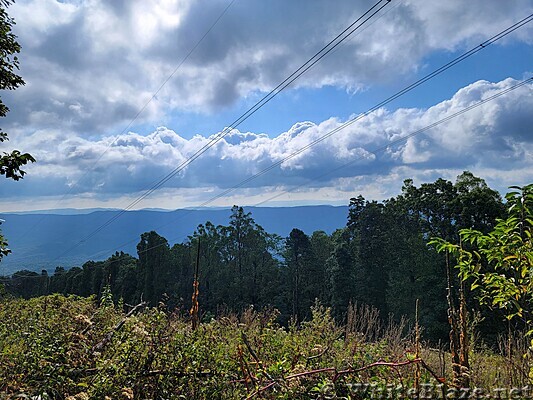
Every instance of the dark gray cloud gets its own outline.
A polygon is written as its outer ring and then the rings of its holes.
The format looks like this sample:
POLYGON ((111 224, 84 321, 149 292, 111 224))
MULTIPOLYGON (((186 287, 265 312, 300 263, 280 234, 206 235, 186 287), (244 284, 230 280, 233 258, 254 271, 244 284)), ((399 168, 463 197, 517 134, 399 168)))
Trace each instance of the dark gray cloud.
POLYGON ((32 53, 34 56, 39 57, 53 64, 60 66, 67 72, 75 73, 80 70, 84 69, 90 64, 94 62, 90 53, 83 49, 90 49, 90 42, 91 38, 87 37, 83 34, 83 25, 85 22, 82 15, 80 14, 67 23, 53 27, 47 34, 39 45, 34 48, 29 47, 27 51, 32 53))
MULTIPOLYGON (((20 0, 10 10, 18 22, 16 27, 23 49, 21 56, 22 74, 28 83, 25 87, 5 96, 14 111, 5 122, 6 127, 17 124, 26 126, 28 131, 48 126, 84 134, 101 134, 123 126, 132 119, 229 3, 223 0, 205 1, 92 1, 20 0)), ((244 96, 271 89, 370 6, 373 2, 336 1, 334 7, 330 1, 252 1, 235 1, 228 12, 139 118, 139 122, 156 121, 175 111, 214 112, 234 104, 244 96)), ((386 13, 299 79, 294 85, 305 87, 335 86, 355 90, 377 83, 383 84, 417 69, 425 56, 438 49, 452 49, 474 43, 523 17, 531 6, 530 0, 508 2, 464 1, 429 2, 406 0, 390 4, 386 13)), ((531 42, 531 28, 523 28, 517 35, 523 40, 531 42)))
MULTIPOLYGON (((29 175, 23 182, 2 184, 0 196, 12 204, 25 196, 61 197, 66 193, 91 202, 122 201, 143 191, 211 140, 210 131, 188 139, 166 127, 147 135, 132 127, 133 132, 117 133, 130 122, 228 4, 228 0, 198 1, 90 1, 20 0, 9 9, 18 22, 15 28, 22 45, 21 72, 28 85, 1 97, 12 108, 2 127, 10 133, 11 142, 3 145, 3 151, 16 146, 34 154, 39 162, 27 168, 29 175)), ((429 179, 439 175, 452 178, 466 168, 500 181, 521 183, 532 179, 533 144, 531 87, 524 88, 438 128, 377 154, 371 153, 400 137, 511 85, 512 79, 496 83, 479 81, 459 91, 455 96, 428 109, 381 110, 245 186, 246 197, 307 183, 300 196, 337 198, 361 188, 381 199, 394 191, 404 178, 429 179), (324 171, 342 166, 352 160, 356 161, 330 175, 321 177, 324 171)), ((371 5, 372 1, 354 2, 350 0, 331 1, 237 0, 219 23, 138 118, 135 124, 158 123, 176 112, 208 116, 269 91, 371 5)), ((377 84, 394 86, 395 81, 415 72, 433 52, 469 48, 527 15, 532 7, 531 0, 502 1, 464 0, 434 1, 404 0, 390 3, 389 10, 300 78, 292 87, 309 88, 333 87, 355 92, 377 84)), ((236 132, 228 136, 174 179, 157 196, 158 202, 184 195, 191 203, 207 198, 217 188, 228 188, 275 163, 344 122, 334 117, 319 123, 301 122, 277 137, 251 132, 236 132)), ((505 41, 533 43, 533 25, 522 28, 505 41)))

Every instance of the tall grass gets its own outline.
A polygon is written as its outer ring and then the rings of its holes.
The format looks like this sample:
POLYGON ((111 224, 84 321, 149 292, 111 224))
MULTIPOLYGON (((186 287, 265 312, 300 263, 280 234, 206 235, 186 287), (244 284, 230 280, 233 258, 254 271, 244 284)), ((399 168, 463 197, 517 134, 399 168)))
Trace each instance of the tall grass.
MULTIPOLYGON (((167 311, 165 307, 145 308, 127 317, 125 312, 112 305, 98 305, 93 298, 68 297, 53 295, 29 300, 2 299, 0 305, 0 398, 23 395, 54 399, 227 399, 260 398, 304 399, 315 398, 368 398, 373 393, 353 390, 367 383, 375 390, 387 391, 390 387, 413 388, 416 361, 414 356, 415 338, 405 320, 382 319, 374 308, 360 304, 350 304, 345 325, 334 320, 329 309, 318 304, 313 307, 312 316, 308 321, 283 327, 277 323, 278 313, 274 309, 257 310, 250 308, 239 314, 221 313, 193 330, 185 313, 167 311)), ((472 382, 483 387, 521 385, 527 382, 527 361, 523 357, 528 345, 520 334, 500 338, 501 348, 497 352, 481 347, 472 355, 472 382)), ((437 383, 430 369, 439 377, 450 379, 450 356, 443 345, 422 345, 421 358, 430 370, 422 369, 422 383, 437 383)))

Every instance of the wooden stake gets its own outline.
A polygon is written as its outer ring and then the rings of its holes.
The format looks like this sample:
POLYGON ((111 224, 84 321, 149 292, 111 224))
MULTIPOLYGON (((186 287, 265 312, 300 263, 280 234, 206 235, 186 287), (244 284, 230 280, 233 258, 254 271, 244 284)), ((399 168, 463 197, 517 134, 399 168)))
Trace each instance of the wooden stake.
MULTIPOLYGON (((419 316, 419 299, 416 299, 415 312, 415 358, 420 360, 420 339, 419 316)), ((421 372, 420 365, 418 362, 415 366, 415 377, 414 386, 416 393, 416 398, 420 397, 419 396, 420 384, 421 372)))
POLYGON ((200 253, 200 236, 198 240, 196 263, 195 267, 193 284, 192 301, 192 305, 190 311, 191 318, 192 322, 192 329, 196 330, 199 325, 199 304, 198 300, 199 292, 199 275, 200 253))

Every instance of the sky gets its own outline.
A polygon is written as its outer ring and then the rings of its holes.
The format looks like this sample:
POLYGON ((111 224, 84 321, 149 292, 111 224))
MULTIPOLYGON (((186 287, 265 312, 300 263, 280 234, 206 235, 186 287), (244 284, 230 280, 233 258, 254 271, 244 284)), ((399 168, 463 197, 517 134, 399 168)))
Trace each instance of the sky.
POLYGON ((508 186, 533 183, 533 83, 523 86, 404 141, 403 137, 474 105, 533 76, 533 21, 403 96, 360 118, 356 117, 412 83, 533 13, 533 0, 449 0, 445 1, 393 0, 338 47, 238 127, 225 131, 233 122, 378 1, 326 0, 158 0, 148 1, 110 0, 19 0, 7 10, 16 22, 14 30, 21 45, 20 73, 27 85, 0 95, 11 111, 1 124, 11 140, 0 144, 0 151, 20 150, 31 153, 38 162, 26 167, 27 176, 19 182, 5 180, 0 187, 0 209, 4 212, 67 208, 126 208, 161 178, 189 159, 222 131, 228 134, 133 208, 176 208, 205 206, 262 205, 346 204, 355 196, 381 200, 399 194, 404 179, 413 179, 416 185, 442 177, 453 181, 463 170, 469 170, 503 194, 508 186), (318 140, 308 151, 300 150, 318 140), (346 121, 358 119, 344 128, 346 121))

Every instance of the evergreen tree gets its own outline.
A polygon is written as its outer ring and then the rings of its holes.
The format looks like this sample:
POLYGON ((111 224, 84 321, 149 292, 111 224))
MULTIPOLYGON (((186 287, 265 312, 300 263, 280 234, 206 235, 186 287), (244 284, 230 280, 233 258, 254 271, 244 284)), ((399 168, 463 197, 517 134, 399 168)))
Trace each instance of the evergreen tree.
POLYGON ((286 289, 291 316, 298 321, 302 321, 309 311, 312 304, 309 283, 311 279, 309 268, 311 264, 312 251, 309 237, 301 230, 294 228, 285 242, 285 250, 284 254, 286 273, 286 289))
POLYGON ((141 297, 146 301, 153 305, 157 305, 162 298, 163 294, 166 293, 168 287, 172 282, 172 274, 170 250, 167 240, 153 231, 141 234, 141 240, 137 246, 138 258, 139 262, 138 267, 138 297, 141 297))
POLYGON ((355 242, 351 236, 350 230, 345 228, 338 230, 332 235, 333 241, 333 251, 327 262, 327 273, 329 277, 329 285, 331 289, 330 296, 330 303, 333 308, 335 315, 342 320, 346 317, 346 313, 349 303, 354 301, 355 296, 357 289, 356 284, 357 280, 356 271, 359 265, 358 255, 355 246, 355 242))
POLYGON ((331 236, 327 235, 324 231, 315 231, 310 238, 311 250, 312 254, 309 267, 308 288, 310 295, 310 300, 318 299, 321 303, 325 305, 329 304, 329 294, 331 291, 330 283, 328 279, 327 270, 327 266, 328 260, 332 253, 334 246, 331 236))

